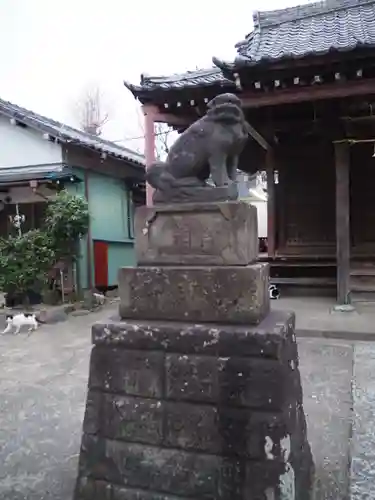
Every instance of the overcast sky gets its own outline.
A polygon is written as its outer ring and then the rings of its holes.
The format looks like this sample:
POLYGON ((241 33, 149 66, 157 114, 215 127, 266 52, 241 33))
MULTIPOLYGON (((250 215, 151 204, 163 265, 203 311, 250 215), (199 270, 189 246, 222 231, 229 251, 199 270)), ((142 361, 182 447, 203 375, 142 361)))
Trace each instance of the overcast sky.
POLYGON ((149 0, 136 1, 114 0, 0 0, 0 17, 1 21, 0 40, 0 97, 71 125, 76 125, 75 102, 86 86, 97 83, 101 87, 106 101, 111 110, 112 120, 105 128, 103 135, 112 140, 125 139, 124 145, 131 147, 136 144, 127 139, 142 135, 136 101, 123 85, 123 79, 138 83, 141 72, 153 75, 164 75, 199 68, 211 67, 212 56, 230 60, 235 56, 234 44, 252 30, 252 14, 254 10, 268 10, 306 3, 306 0, 234 0, 222 3, 211 0, 165 0, 161 1, 149 0))

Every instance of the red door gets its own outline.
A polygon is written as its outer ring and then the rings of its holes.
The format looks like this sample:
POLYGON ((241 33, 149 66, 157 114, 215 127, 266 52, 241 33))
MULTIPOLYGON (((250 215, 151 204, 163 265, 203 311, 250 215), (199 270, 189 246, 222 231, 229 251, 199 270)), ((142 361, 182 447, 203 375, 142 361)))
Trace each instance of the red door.
POLYGON ((108 245, 106 242, 98 241, 94 241, 94 258, 95 280, 95 287, 104 286, 104 287, 108 286, 108 245))

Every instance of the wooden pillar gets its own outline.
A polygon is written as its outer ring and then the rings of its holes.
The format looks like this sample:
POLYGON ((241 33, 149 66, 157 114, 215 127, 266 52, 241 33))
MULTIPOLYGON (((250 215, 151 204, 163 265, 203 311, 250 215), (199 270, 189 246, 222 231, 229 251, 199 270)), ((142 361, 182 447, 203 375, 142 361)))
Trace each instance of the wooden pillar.
MULTIPOLYGON (((155 129, 154 125, 155 121, 155 114, 154 107, 145 105, 142 108, 144 116, 145 122, 145 148, 146 170, 155 160, 155 129)), ((152 199, 153 189, 147 182, 146 187, 146 205, 149 206, 153 205, 152 199)))
POLYGON ((268 252, 268 256, 274 258, 276 253, 276 241, 275 198, 275 181, 274 177, 275 167, 275 160, 274 151, 272 148, 268 148, 266 152, 266 164, 267 186, 267 236, 268 252))
POLYGON ((336 245, 337 267, 337 301, 339 306, 346 305, 350 305, 350 176, 350 145, 346 142, 335 143, 336 190, 336 245))
MULTIPOLYGON (((91 225, 89 220, 86 244, 87 258, 87 285, 89 289, 92 289, 94 284, 93 281, 92 270, 93 264, 92 253, 92 249, 93 241, 92 243, 91 225)), ((85 197, 88 204, 89 204, 89 180, 88 171, 84 169, 84 187, 85 197)), ((80 263, 78 258, 77 260, 76 273, 77 287, 79 292, 81 291, 80 272, 80 263)))

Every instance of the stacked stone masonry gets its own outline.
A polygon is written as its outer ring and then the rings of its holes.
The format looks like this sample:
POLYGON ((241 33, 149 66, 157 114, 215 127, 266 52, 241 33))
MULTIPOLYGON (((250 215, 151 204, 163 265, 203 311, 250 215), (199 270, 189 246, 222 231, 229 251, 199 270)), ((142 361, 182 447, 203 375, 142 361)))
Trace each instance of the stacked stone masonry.
POLYGON ((276 312, 271 314, 257 327, 196 325, 117 322, 94 326, 88 398, 84 426, 79 478, 75 499, 80 500, 214 499, 230 500, 308 499, 312 468, 310 448, 306 440, 306 429, 294 331, 294 316, 276 312), (289 489, 291 497, 280 496, 289 489))
POLYGON ((124 319, 205 322, 221 322, 241 324, 257 324, 269 311, 268 283, 269 279, 268 265, 255 262, 258 255, 257 219, 256 208, 242 202, 171 205, 156 207, 142 207, 137 211, 135 220, 138 267, 119 269, 120 316, 124 319))
POLYGON ((221 203, 142 207, 136 214, 137 267, 119 269, 120 320, 93 326, 93 348, 91 356, 89 383, 75 500, 310 500, 313 471, 313 463, 307 436, 294 327, 294 314, 270 311, 268 292, 268 265, 257 263, 257 240, 256 209, 244 203, 221 203))
POLYGON ((145 318, 153 320, 204 322, 219 322, 241 324, 258 324, 269 311, 270 305, 268 292, 269 272, 268 264, 261 264, 257 263, 243 267, 230 266, 220 267, 152 267, 122 268, 119 273, 120 313, 121 318, 141 320, 145 318))

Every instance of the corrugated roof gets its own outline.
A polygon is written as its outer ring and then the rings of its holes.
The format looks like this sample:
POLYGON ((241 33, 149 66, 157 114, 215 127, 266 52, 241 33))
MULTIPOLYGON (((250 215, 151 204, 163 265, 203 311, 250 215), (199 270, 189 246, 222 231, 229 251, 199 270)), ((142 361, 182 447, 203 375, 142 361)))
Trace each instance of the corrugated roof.
POLYGON ((54 163, 52 164, 45 164, 28 166, 6 167, 0 167, 0 185, 13 182, 17 182, 41 179, 59 179, 74 175, 72 169, 63 163, 54 163))
POLYGON ((207 87, 216 85, 223 86, 234 86, 233 82, 224 77, 220 69, 216 67, 216 68, 205 69, 190 71, 180 74, 175 74, 168 76, 159 76, 155 77, 151 76, 141 75, 141 81, 140 85, 133 85, 128 82, 124 82, 125 86, 134 93, 138 93, 141 91, 155 90, 153 89, 167 90, 194 87, 207 87))
POLYGON ((0 99, 0 114, 16 120, 30 127, 49 134, 64 143, 71 143, 94 149, 100 152, 108 154, 120 159, 130 162, 136 166, 145 167, 145 159, 143 155, 115 143, 79 130, 16 105, 10 102, 0 99))
POLYGON ((329 0, 280 10, 265 12, 258 12, 254 14, 254 30, 248 35, 244 41, 239 42, 236 46, 239 55, 234 63, 248 63, 252 64, 275 61, 285 58, 299 58, 311 55, 322 55, 335 51, 351 51, 357 48, 375 47, 375 0, 329 0))

